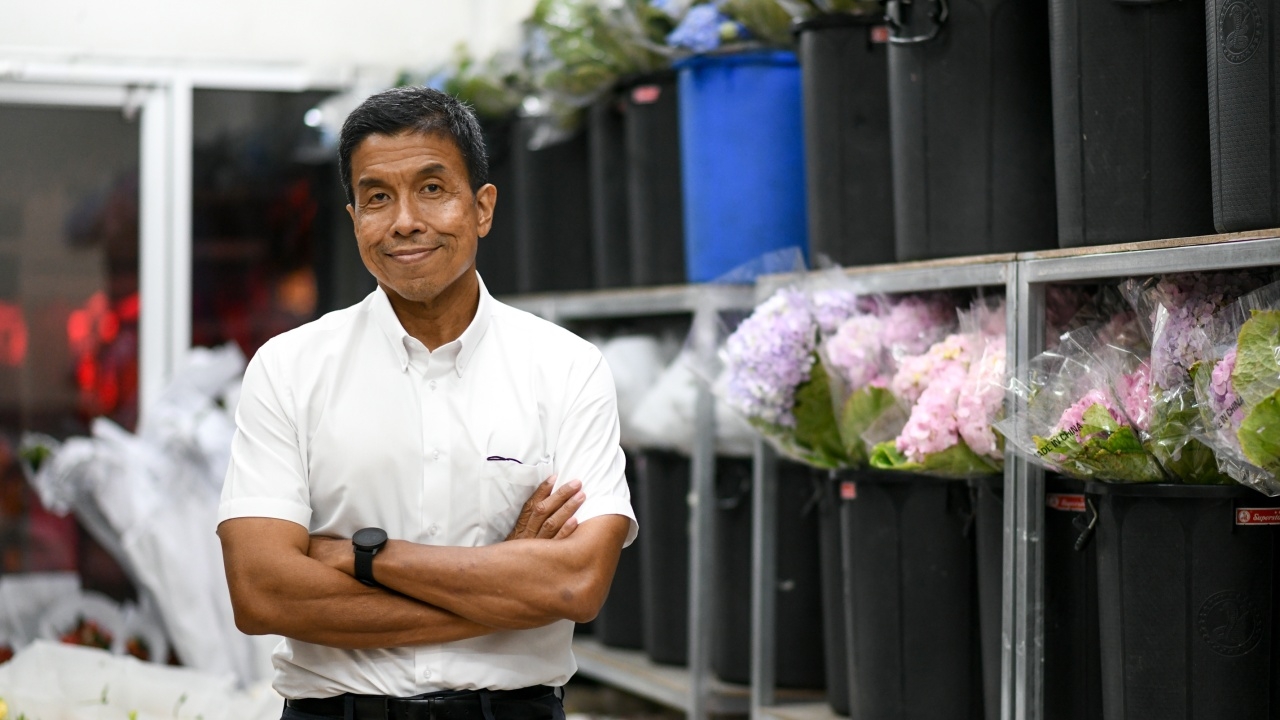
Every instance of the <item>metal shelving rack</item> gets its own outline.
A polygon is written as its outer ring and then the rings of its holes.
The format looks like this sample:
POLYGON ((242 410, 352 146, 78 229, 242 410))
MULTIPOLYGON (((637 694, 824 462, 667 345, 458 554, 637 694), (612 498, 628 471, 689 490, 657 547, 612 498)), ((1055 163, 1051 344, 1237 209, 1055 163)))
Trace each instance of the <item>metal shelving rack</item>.
MULTIPOLYGON (((775 455, 764 442, 757 442, 753 506, 752 685, 750 715, 754 718, 768 718, 778 720, 834 720, 838 718, 825 702, 787 703, 775 692, 775 593, 771 591, 777 584, 777 484, 775 455)), ((1003 254, 854 268, 843 271, 846 287, 860 293, 898 293, 977 288, 1003 288, 1006 297, 1007 331, 1013 334, 1017 315, 1016 254, 1003 254)), ((757 302, 763 301, 780 287, 803 279, 795 274, 763 277, 757 283, 757 302)), ((1005 667, 1009 666, 1011 593, 1013 585, 1012 566, 1007 563, 1004 570, 1005 624, 1005 667)), ((1007 504, 1005 523, 1005 557, 1009 558, 1011 518, 1007 504)), ((1006 469, 1006 484, 1011 482, 1006 469)))
MULTIPOLYGON (((1021 367, 1043 349, 1045 285, 1060 283, 1081 283, 1107 279, 1192 271, 1209 271, 1280 265, 1280 230, 1255 232, 1023 254, 1016 268, 1016 325, 1010 367, 1021 367)), ((1024 461, 1016 460, 1006 465, 1005 550, 1006 584, 1012 576, 1015 582, 1011 609, 1006 585, 1005 633, 1012 629, 1014 664, 1010 673, 1010 652, 1006 646, 1004 673, 1006 704, 1002 717, 1006 720, 1040 720, 1043 716, 1043 673, 1044 549, 1041 543, 1044 518, 1043 470, 1024 461), (1014 533, 1012 547, 1009 541, 1010 527, 1014 533)))
MULTIPOLYGON (((779 720, 836 720, 827 704, 775 689, 774 593, 759 591, 776 584, 776 455, 763 443, 757 443, 753 505, 752 685, 748 688, 719 683, 710 671, 710 568, 714 560, 714 400, 704 388, 698 398, 698 436, 692 465, 689 668, 655 667, 641 653, 606 648, 591 640, 575 641, 582 674, 680 710, 697 720, 716 714, 742 714, 779 720)), ((842 271, 855 291, 892 293, 1003 286, 1006 296, 1010 368, 1021 367, 1042 349, 1044 326, 1044 289, 1048 285, 1187 271, 1209 271, 1280 265, 1280 229, 1254 232, 1029 253, 984 256, 855 268, 842 271)), ((1009 456, 1005 464, 1001 716, 1005 720, 1040 720, 1043 716, 1043 548, 1040 543, 1044 514, 1043 472, 1025 462, 1009 456)), ((804 278, 800 274, 762 277, 755 286, 685 286, 521 296, 506 301, 559 323, 679 314, 692 314, 696 351, 714 354, 714 313, 696 311, 749 308, 781 286, 804 278)))
MULTIPOLYGON (((696 406, 696 434, 691 465, 689 613, 689 656, 687 668, 673 668, 654 665, 640 653, 607 648, 592 640, 575 640, 575 650, 581 674, 685 712, 689 718, 704 718, 713 714, 745 714, 749 706, 748 689, 719 683, 710 670, 712 566, 715 561, 715 423, 714 400, 707 388, 699 388, 696 406)), ((702 285, 531 295, 503 299, 508 303, 560 324, 577 322, 691 314, 694 351, 703 359, 715 355, 716 311, 751 308, 755 292, 753 286, 702 285)))

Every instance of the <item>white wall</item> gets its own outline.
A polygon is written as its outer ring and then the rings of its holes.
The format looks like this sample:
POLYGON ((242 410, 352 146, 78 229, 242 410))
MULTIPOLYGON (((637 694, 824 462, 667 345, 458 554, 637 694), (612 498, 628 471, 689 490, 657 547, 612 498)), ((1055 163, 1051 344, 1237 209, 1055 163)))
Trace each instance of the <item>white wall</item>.
POLYGON ((518 22, 528 14, 534 0, 0 0, 0 59, 107 60, 216 63, 223 62, 282 63, 320 69, 389 69, 429 67, 450 56, 458 42, 468 42, 479 56, 516 42, 518 22))

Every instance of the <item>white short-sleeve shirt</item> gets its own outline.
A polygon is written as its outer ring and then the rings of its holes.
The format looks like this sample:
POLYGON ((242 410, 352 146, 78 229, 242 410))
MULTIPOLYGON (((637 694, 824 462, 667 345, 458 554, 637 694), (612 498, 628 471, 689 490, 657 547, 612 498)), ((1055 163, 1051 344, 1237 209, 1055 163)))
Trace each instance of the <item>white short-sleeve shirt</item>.
MULTIPOLYGON (((459 339, 431 351, 405 332, 381 288, 357 304, 269 340, 249 363, 236 416, 237 428, 217 521, 240 517, 270 517, 299 523, 313 533, 347 537, 367 525, 384 528, 390 537, 428 545, 478 547, 503 541, 534 487, 555 472, 560 483, 579 478, 587 498, 575 516, 581 522, 610 513, 630 518, 629 544, 638 532, 625 479, 613 379, 597 348, 564 329, 494 300, 481 283, 477 314, 459 339)), ((345 692, 405 696, 445 689, 503 689, 564 684, 577 668, 571 649, 573 622, 565 620, 537 629, 503 632, 468 640, 407 648, 343 650, 286 639, 274 652, 275 688, 287 698, 326 697, 345 692)))

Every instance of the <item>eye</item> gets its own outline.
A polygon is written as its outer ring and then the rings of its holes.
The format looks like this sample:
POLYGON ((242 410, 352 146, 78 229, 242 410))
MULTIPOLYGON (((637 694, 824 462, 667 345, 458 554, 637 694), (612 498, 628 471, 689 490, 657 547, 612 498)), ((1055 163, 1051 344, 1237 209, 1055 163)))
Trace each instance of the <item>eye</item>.
POLYGON ((368 197, 367 202, 370 203, 379 203, 387 201, 390 196, 383 192, 376 192, 368 197))
POLYGON ((439 191, 442 189, 440 185, 436 183, 429 183, 425 185, 424 190, 430 193, 434 193, 439 191))

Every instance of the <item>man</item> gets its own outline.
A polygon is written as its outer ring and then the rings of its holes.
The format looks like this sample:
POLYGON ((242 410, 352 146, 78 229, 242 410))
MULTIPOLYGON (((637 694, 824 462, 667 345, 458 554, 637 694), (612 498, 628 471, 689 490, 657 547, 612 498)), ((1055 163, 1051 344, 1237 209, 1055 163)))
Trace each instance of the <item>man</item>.
POLYGON ((423 88, 400 88, 372 96, 346 119, 339 142, 339 166, 361 256, 379 286, 366 300, 272 339, 256 354, 246 372, 218 525, 237 624, 247 634, 277 633, 287 638, 275 652, 275 688, 288 699, 283 718, 564 718, 555 689, 577 669, 571 653, 572 624, 594 618, 607 592, 622 548, 637 531, 623 474, 613 380, 598 350, 565 330, 490 298, 475 269, 477 243, 490 229, 496 200, 478 124, 468 108, 446 94, 423 88))

